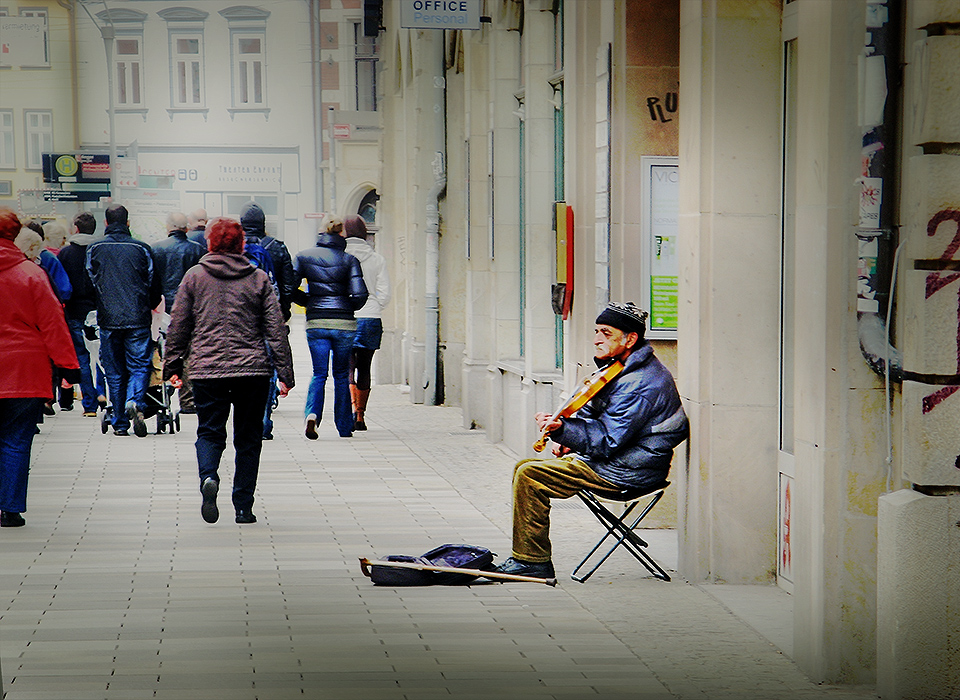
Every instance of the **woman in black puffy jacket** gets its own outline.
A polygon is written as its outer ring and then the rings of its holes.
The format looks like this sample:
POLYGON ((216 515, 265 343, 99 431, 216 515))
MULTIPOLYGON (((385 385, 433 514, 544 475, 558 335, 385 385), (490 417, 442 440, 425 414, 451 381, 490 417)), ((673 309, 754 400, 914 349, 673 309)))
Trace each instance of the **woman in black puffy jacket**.
POLYGON ((298 287, 303 280, 307 279, 307 291, 297 290, 294 294, 294 302, 306 307, 306 333, 313 363, 313 376, 308 391, 305 409, 305 436, 312 440, 318 437, 316 428, 321 419, 324 399, 325 384, 332 355, 332 369, 334 384, 334 422, 341 437, 351 437, 354 425, 349 388, 350 356, 356 328, 354 312, 364 305, 368 296, 359 261, 353 256, 345 252, 346 242, 341 218, 330 218, 324 232, 319 235, 317 246, 299 252, 294 261, 295 282, 298 287))

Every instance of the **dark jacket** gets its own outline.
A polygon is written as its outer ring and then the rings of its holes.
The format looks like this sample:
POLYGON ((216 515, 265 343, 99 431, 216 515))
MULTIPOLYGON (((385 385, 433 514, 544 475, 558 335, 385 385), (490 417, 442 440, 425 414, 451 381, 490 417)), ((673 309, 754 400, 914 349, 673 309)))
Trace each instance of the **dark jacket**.
POLYGON ((207 250, 207 244, 205 231, 205 227, 197 227, 199 228, 192 229, 187 232, 187 238, 192 241, 197 243, 202 246, 205 253, 207 250))
POLYGON ((260 239, 260 243, 270 255, 273 263, 274 273, 279 289, 281 306, 285 320, 290 318, 290 308, 294 293, 297 286, 291 255, 283 242, 270 236, 265 236, 260 239))
POLYGON ((353 256, 345 252, 346 239, 338 235, 324 233, 319 236, 317 246, 300 252, 294 261, 295 287, 305 278, 308 283, 308 290, 306 294, 299 290, 293 301, 306 307, 306 319, 353 319, 355 310, 360 309, 366 302, 368 295, 359 261, 353 256))
POLYGON ((69 300, 65 304, 66 318, 73 320, 84 320, 89 312, 96 309, 96 290, 86 270, 86 253, 88 245, 96 239, 93 234, 77 233, 69 238, 69 244, 61 248, 57 256, 69 279, 73 290, 69 300))
POLYGON ((101 328, 112 329, 144 328, 151 326, 151 311, 159 304, 162 295, 159 276, 155 274, 152 252, 148 244, 132 237, 128 227, 122 224, 113 224, 107 227, 104 237, 90 244, 87 249, 86 269, 97 291, 97 310, 98 324, 101 328))
POLYGON ((282 318, 278 300, 266 273, 256 268, 241 254, 208 253, 201 259, 200 264, 187 271, 180 285, 167 333, 165 349, 164 377, 183 374, 183 360, 190 353, 190 378, 195 379, 208 379, 259 376, 268 377, 276 370, 280 381, 292 388, 294 384, 292 356, 288 338, 288 329, 282 318))
POLYGON ((285 320, 290 318, 290 309, 295 290, 298 285, 295 279, 291 255, 283 242, 265 234, 265 216, 263 210, 256 203, 250 202, 241 209, 240 222, 247 240, 261 244, 270 256, 273 268, 274 281, 276 282, 282 311, 285 320))
POLYGON ((689 436, 689 426, 672 375, 655 356, 648 343, 629 355, 623 370, 586 405, 572 417, 562 419, 562 428, 550 433, 551 439, 575 452, 600 476, 622 487, 639 487, 652 485, 664 481, 668 473, 674 448, 689 436))
POLYGON ((186 271, 198 263, 201 258, 206 252, 206 248, 195 242, 188 240, 186 231, 170 231, 166 240, 155 244, 152 248, 156 272, 159 277, 167 314, 171 311, 179 285, 186 271))

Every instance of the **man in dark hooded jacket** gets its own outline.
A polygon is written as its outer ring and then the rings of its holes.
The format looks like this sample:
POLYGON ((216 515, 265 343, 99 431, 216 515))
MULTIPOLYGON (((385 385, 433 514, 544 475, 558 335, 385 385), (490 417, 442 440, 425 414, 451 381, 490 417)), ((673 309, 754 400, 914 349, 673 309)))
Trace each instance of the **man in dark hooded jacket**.
MULTIPOLYGON (((282 241, 266 235, 265 228, 265 215, 262 208, 257 203, 250 201, 241 208, 239 219, 245 235, 248 258, 256 246, 261 246, 269 256, 273 268, 269 272, 278 293, 283 320, 288 321, 291 315, 291 301, 296 285, 291 257, 288 250, 282 241)), ((270 385, 270 389, 263 422, 263 440, 273 440, 272 411, 276 404, 278 390, 275 376, 270 385)))
POLYGON ((162 297, 160 278, 155 271, 152 250, 148 244, 132 237, 128 224, 128 212, 124 206, 115 203, 105 211, 105 237, 88 245, 86 257, 86 269, 97 291, 97 316, 101 334, 100 358, 106 375, 115 434, 127 436, 131 423, 137 437, 145 437, 147 431, 143 416, 145 392, 149 375, 152 350, 151 328, 152 310, 158 306, 162 297))
POLYGON ((251 201, 243 206, 240 213, 240 222, 245 234, 247 242, 259 243, 269 253, 273 266, 273 271, 279 291, 279 298, 284 320, 289 320, 291 313, 291 302, 295 287, 294 274, 291 255, 283 242, 265 233, 265 216, 261 207, 256 203, 251 201))
POLYGON ((629 303, 610 303, 595 320, 595 360, 602 368, 619 361, 623 367, 586 405, 570 417, 560 418, 542 412, 535 416, 538 426, 556 445, 553 459, 530 459, 520 461, 515 467, 513 485, 513 555, 497 568, 504 573, 549 578, 554 576, 549 535, 550 498, 570 498, 583 489, 614 496, 624 489, 652 487, 666 481, 674 448, 688 436, 689 426, 672 375, 655 356, 645 337, 647 313, 629 303))

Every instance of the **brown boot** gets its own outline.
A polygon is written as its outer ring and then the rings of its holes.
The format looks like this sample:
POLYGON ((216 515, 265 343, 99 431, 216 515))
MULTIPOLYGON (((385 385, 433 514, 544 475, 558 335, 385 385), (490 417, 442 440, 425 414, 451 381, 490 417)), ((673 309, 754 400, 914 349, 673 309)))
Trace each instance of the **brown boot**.
POLYGON ((354 431, 364 431, 368 429, 364 421, 364 415, 370 392, 370 389, 364 390, 356 389, 356 401, 355 422, 354 431))

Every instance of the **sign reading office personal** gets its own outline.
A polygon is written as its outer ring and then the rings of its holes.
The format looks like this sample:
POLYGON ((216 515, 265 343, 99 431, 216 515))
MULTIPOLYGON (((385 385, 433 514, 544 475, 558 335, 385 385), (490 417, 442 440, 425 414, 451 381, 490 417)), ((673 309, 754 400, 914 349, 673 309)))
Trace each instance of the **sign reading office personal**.
POLYGON ((401 0, 401 27, 415 29, 447 29, 480 30, 480 6, 481 0, 401 0))

